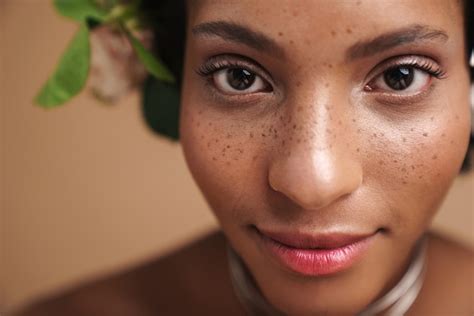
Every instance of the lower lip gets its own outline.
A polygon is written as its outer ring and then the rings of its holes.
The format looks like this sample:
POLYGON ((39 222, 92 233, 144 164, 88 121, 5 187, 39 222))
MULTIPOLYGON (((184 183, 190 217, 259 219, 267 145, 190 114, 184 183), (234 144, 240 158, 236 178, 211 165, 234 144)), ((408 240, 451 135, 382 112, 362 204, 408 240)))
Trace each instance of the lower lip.
POLYGON ((374 235, 344 246, 338 248, 326 249, 308 249, 292 248, 282 244, 258 232, 265 250, 281 264, 292 271, 305 276, 322 276, 334 274, 348 269, 356 263, 363 255, 367 250, 373 240, 374 235))

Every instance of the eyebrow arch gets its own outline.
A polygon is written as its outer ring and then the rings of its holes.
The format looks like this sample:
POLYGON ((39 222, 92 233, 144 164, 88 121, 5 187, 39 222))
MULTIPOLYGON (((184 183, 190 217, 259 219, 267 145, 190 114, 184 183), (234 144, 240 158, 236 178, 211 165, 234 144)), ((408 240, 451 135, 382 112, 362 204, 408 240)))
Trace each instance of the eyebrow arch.
POLYGON ((446 32, 442 30, 432 28, 426 25, 415 24, 392 32, 386 33, 369 40, 356 43, 349 48, 346 53, 346 60, 351 61, 355 59, 363 58, 371 56, 400 45, 403 45, 419 41, 427 41, 438 40, 444 42, 446 42, 449 38, 446 32))
POLYGON ((284 51, 275 41, 266 35, 258 31, 253 30, 250 28, 233 22, 221 21, 214 21, 198 24, 192 28, 192 34, 199 36, 216 36, 226 40, 242 44, 254 49, 280 58, 284 56, 284 51))

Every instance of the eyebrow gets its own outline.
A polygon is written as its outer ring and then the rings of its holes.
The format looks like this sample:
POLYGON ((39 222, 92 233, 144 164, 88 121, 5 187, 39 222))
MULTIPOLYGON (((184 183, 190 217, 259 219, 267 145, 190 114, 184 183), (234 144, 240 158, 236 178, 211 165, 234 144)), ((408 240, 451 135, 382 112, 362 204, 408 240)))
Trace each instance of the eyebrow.
POLYGON ((420 41, 437 41, 446 42, 449 38, 446 32, 442 30, 432 28, 426 25, 415 24, 392 32, 383 34, 369 40, 356 43, 349 48, 346 53, 346 60, 352 61, 352 60, 371 56, 392 48, 398 46, 420 41))
POLYGON ((273 39, 262 33, 251 29, 247 27, 233 22, 219 21, 214 21, 212 22, 207 22, 196 25, 192 29, 192 34, 199 36, 216 36, 226 40, 242 44, 254 49, 280 58, 284 56, 284 50, 273 39))

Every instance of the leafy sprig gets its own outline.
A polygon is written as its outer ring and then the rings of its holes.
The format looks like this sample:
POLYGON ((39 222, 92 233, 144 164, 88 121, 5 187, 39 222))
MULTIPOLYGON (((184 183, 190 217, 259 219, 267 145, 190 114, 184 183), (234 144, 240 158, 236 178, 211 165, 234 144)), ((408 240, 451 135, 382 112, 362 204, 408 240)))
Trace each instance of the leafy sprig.
POLYGON ((143 46, 133 33, 139 25, 139 0, 131 1, 124 3, 118 0, 53 0, 54 6, 59 13, 80 23, 79 29, 63 54, 54 72, 44 85, 34 101, 41 106, 47 108, 55 107, 63 104, 79 93, 85 85, 89 73, 91 57, 90 38, 90 32, 96 25, 108 25, 120 29, 125 33, 138 57, 148 72, 161 82, 174 83, 175 79, 171 72, 162 62, 143 46))

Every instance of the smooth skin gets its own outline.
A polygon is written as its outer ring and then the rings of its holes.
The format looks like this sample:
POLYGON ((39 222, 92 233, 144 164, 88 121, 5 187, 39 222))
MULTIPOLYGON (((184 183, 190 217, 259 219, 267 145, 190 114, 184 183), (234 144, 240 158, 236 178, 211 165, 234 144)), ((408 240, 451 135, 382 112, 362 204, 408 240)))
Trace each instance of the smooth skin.
MULTIPOLYGON (((180 125, 181 144, 190 170, 223 229, 169 256, 132 270, 85 286, 35 307, 23 315, 55 315, 53 311, 82 315, 99 310, 102 315, 117 315, 113 310, 123 315, 245 315, 230 286, 225 250, 226 239, 244 260, 266 299, 279 310, 290 315, 353 315, 386 292, 398 281, 405 270, 416 242, 426 231, 433 216, 458 173, 467 148, 470 129, 468 68, 466 63, 462 11, 459 1, 431 0, 407 1, 277 1, 202 1, 190 2, 180 125), (326 277, 303 277, 281 267, 259 247, 251 226, 273 230, 320 233, 375 233, 373 243, 362 259, 349 269, 326 277), (413 80, 406 89, 396 90, 387 85, 384 75, 391 69, 404 66, 412 71, 413 80), (248 89, 234 90, 225 76, 230 64, 256 76, 248 89), (242 29, 254 36, 242 36, 242 29), (177 274, 176 266, 185 271, 177 274)), ((469 315, 473 313, 473 252, 443 238, 429 234, 426 281, 409 315, 469 315)))

